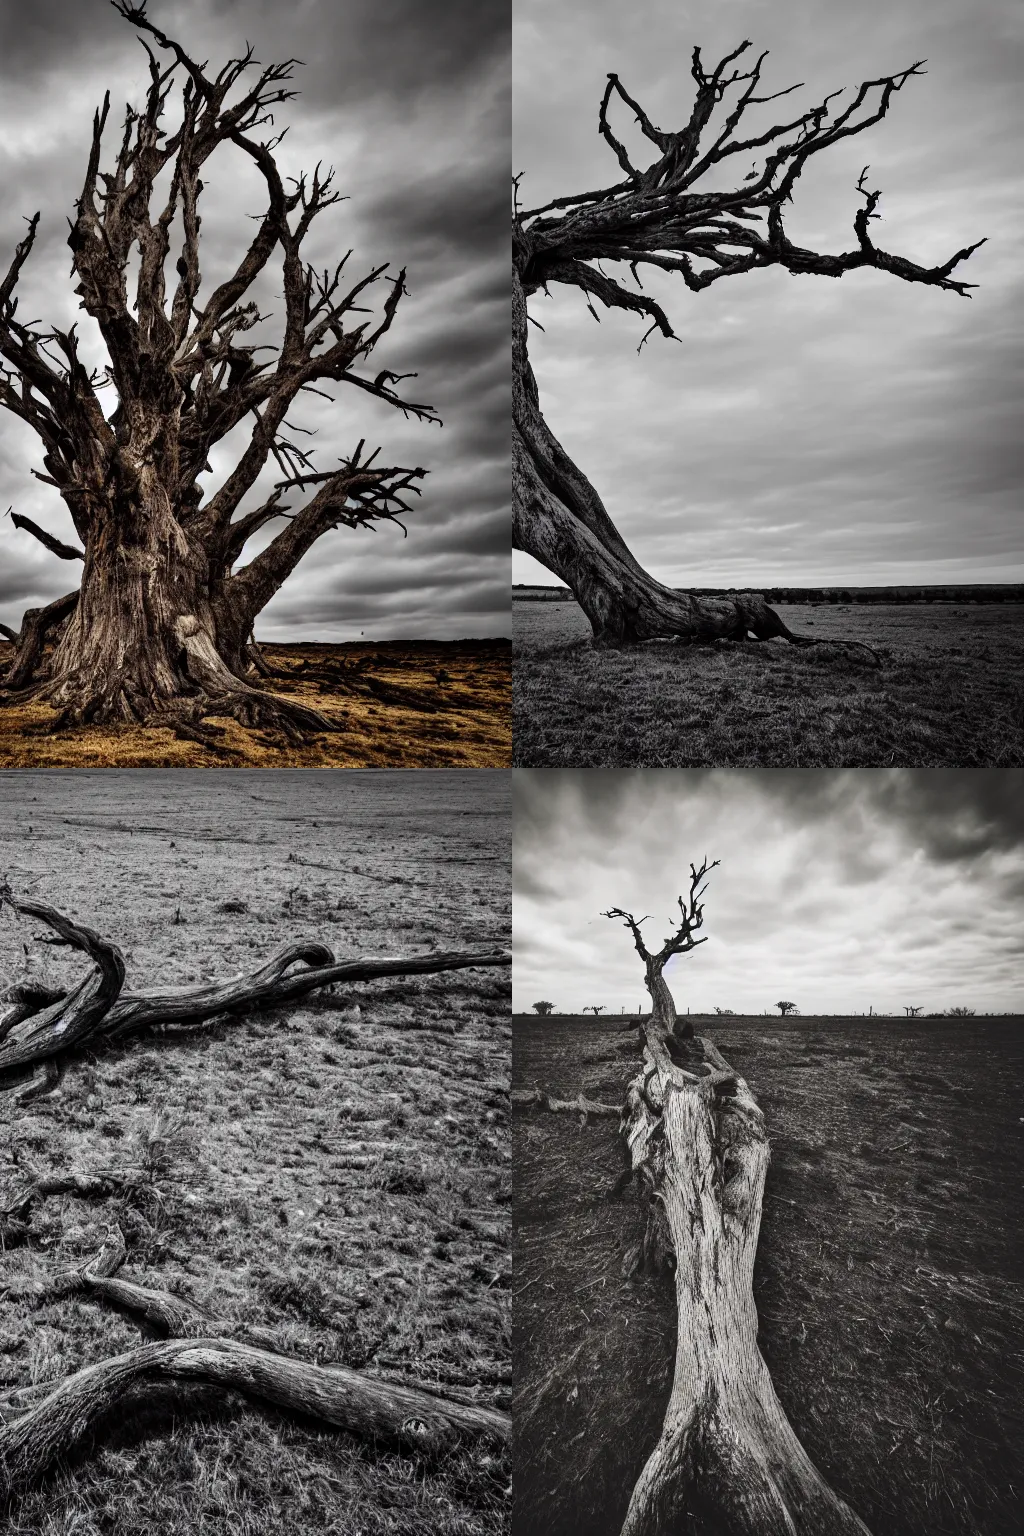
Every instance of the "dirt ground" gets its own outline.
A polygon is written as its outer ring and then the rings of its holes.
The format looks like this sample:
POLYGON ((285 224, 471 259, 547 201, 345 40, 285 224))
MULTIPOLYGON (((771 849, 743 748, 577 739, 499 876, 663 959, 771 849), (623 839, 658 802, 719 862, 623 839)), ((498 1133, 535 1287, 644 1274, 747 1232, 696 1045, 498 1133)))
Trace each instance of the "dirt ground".
MULTIPOLYGON (((265 683, 269 690, 316 709, 340 727, 298 748, 274 732, 248 729, 229 719, 207 721, 222 730, 216 751, 175 737, 170 727, 88 727, 53 733, 54 712, 42 704, 0 708, 0 767, 242 767, 443 767, 500 768, 509 766, 511 749, 510 643, 506 640, 470 640, 449 642, 414 641, 367 644, 264 646, 270 666, 286 675, 265 683)), ((0 642, 0 671, 12 650, 7 642, 0 642)))
MULTIPOLYGON (((507 1406, 510 1382, 509 976, 504 968, 348 986, 179 1039, 143 1035, 71 1064, 57 1094, 16 1110, 0 1095, 0 1205, 30 1172, 135 1165, 148 1158, 156 1172, 148 1190, 109 1200, 50 1199, 39 1202, 28 1242, 0 1255, 0 1387, 50 1380, 139 1342, 137 1326, 113 1310, 61 1289, 61 1269, 99 1250, 108 1223, 118 1220, 129 1242, 125 1274, 273 1332, 279 1346, 309 1358, 467 1388, 479 1401, 507 1406)), ((495 771, 392 773, 87 771, 4 773, 0 803, 0 867, 17 893, 50 902, 117 941, 126 955, 130 990, 182 985, 251 969, 286 942, 310 936, 340 955, 421 953, 433 947, 493 948, 507 943, 509 927, 509 775, 495 771)), ((103 1536, 270 1536, 282 1532, 458 1536, 507 1530, 509 1466, 478 1446, 429 1465, 213 1392, 177 1396, 142 1418, 124 1409, 90 1447, 10 1513, 5 1531, 103 1536)), ((0 980, 79 976, 82 957, 40 943, 37 923, 0 914, 0 980)))
MULTIPOLYGON (((1024 1298, 1021 1293, 1024 1203, 1024 1018, 915 1021, 809 1018, 694 1019, 747 1079, 765 1113, 772 1151, 755 1279, 761 1346, 786 1412, 814 1461, 877 1536, 1010 1536, 1024 1528, 1024 1298)), ((515 1531, 527 1536, 613 1536, 621 1527, 630 1491, 659 1433, 670 1384, 677 1329, 671 1278, 621 1274, 623 1253, 643 1232, 636 1198, 607 1198, 624 1164, 614 1120, 516 1110, 514 1223, 515 1531)), ((623 1019, 516 1018, 513 1024, 513 1086, 618 1101, 639 1057, 638 1032, 623 1019)))
POLYGON ((858 640, 878 651, 882 669, 866 665, 861 654, 824 646, 798 649, 780 640, 762 644, 721 642, 705 648, 656 643, 625 651, 594 651, 586 618, 575 602, 514 602, 514 763, 519 766, 974 767, 1024 766, 1024 606, 1010 604, 778 605, 779 613, 794 633, 858 640))

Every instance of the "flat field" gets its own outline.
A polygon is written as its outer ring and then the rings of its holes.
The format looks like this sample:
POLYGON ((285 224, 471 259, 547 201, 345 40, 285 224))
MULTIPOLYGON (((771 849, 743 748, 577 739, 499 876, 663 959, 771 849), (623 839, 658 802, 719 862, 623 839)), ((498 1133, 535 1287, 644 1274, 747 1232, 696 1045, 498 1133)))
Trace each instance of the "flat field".
MULTIPOLYGON (((311 1359, 463 1388, 482 1403, 506 1405, 510 1384, 510 1168, 508 1111, 510 1038, 507 970, 484 969, 339 987, 287 1007, 252 1013, 182 1038, 140 1036, 71 1063, 56 1094, 17 1108, 0 1095, 0 1204, 33 1173, 136 1164, 148 1154, 157 1170, 150 1188, 113 1199, 40 1199, 27 1242, 0 1254, 0 1389, 53 1379, 140 1342, 135 1323, 61 1284, 61 1272, 98 1251, 108 1224, 118 1220, 129 1242, 125 1277, 185 1295, 221 1315, 270 1330, 278 1347, 311 1359)), ((126 954, 129 989, 145 991, 247 972, 288 941, 314 937, 340 955, 421 953, 432 948, 492 948, 508 942, 508 774, 493 773, 140 772, 4 773, 0 798, 0 867, 17 893, 50 902, 116 941, 126 954)), ((164 1408, 139 1415, 123 1405, 92 1444, 8 1514, 10 1536, 62 1531, 80 1536, 278 1536, 278 1532, 458 1536, 506 1530, 509 1466, 477 1446, 430 1465, 214 1392, 170 1395, 164 1408)), ((0 913, 0 979, 44 978, 59 983, 83 972, 82 957, 38 943, 39 925, 0 913)))
MULTIPOLYGON (((279 676, 263 684, 271 691, 320 711, 339 728, 297 748, 278 733, 248 729, 230 719, 206 721, 220 730, 217 750, 176 738, 170 727, 87 727, 53 733, 54 712, 44 704, 0 708, 0 767, 281 767, 440 767, 501 768, 509 766, 511 747, 510 645, 507 640, 263 646, 264 654, 279 676)), ((0 671, 12 650, 7 642, 0 642, 0 671)))
POLYGON ((627 651, 594 651, 588 622, 575 602, 513 602, 514 763, 521 766, 648 767, 1024 766, 1024 606, 1011 604, 777 605, 793 632, 861 641, 878 652, 883 667, 873 668, 857 653, 826 646, 799 649, 781 641, 758 643, 719 642, 704 648, 657 642, 627 651))
MULTIPOLYGON (((1020 1284, 1024 1246, 1023 1019, 920 1020, 739 1018, 694 1020, 747 1080, 765 1113, 772 1151, 754 1285, 761 1345, 784 1408, 811 1457, 877 1536, 1015 1536, 1024 1526, 1024 1300, 1020 1284)), ((514 1118, 514 1530, 527 1536, 612 1536, 620 1530, 631 1489, 660 1431, 671 1380, 676 1330, 675 1294, 669 1276, 622 1275, 623 1254, 644 1230, 636 1197, 607 1198, 624 1165, 615 1121, 517 1107, 514 1118)), ((639 1058, 638 1032, 625 1019, 517 1018, 513 1021, 513 1086, 618 1102, 639 1058)))

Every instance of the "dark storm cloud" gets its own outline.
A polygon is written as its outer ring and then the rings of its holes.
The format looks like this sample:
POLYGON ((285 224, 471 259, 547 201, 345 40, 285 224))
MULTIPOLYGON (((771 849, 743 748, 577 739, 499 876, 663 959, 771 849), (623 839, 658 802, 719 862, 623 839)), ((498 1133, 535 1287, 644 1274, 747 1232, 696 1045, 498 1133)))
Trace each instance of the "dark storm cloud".
POLYGON ((794 997, 806 1012, 900 1008, 906 1002, 939 1009, 961 1001, 991 1011, 1019 1009, 1024 1001, 1024 775, 1019 771, 635 771, 518 771, 514 776, 514 878, 517 1005, 528 1006, 534 996, 550 997, 566 1010, 594 1001, 634 1006, 641 977, 628 941, 620 942, 600 913, 614 905, 652 916, 652 938, 669 931, 676 896, 687 888, 690 861, 717 857, 708 900, 708 945, 674 965, 683 1005, 762 1010, 777 996, 794 997))
MULTIPOLYGON (((864 3, 737 0, 715 7, 651 0, 627 9, 605 0, 524 0, 516 9, 515 169, 525 171, 524 196, 529 204, 614 181, 619 169, 594 127, 607 70, 615 70, 663 128, 683 125, 690 103, 689 49, 698 41, 712 60, 746 38, 769 50, 767 89, 806 80, 800 103, 926 56, 929 72, 896 95, 886 120, 807 167, 787 217, 793 239, 825 251, 851 249, 856 177, 866 161, 883 194, 875 237, 882 246, 924 263, 939 262, 982 234, 989 239, 963 272, 979 286, 970 300, 870 273, 851 273, 838 282, 771 271, 723 281, 697 296, 669 277, 644 279, 674 320, 683 345, 653 339, 636 355, 642 328, 633 317, 604 312, 595 326, 578 294, 556 287, 531 308, 546 330, 530 336, 541 392, 552 425, 594 480, 644 563, 673 584, 1007 580, 1024 577, 1020 419, 1024 385, 1024 304, 1016 256, 1024 231, 1020 163, 1024 11, 1010 0, 868 1, 864 3)), ((517 555, 517 579, 533 580, 541 569, 517 555)))
MULTIPOLYGON (((384 260, 407 268, 409 292, 373 363, 418 375, 404 386, 407 396, 434 405, 445 423, 441 432, 344 391, 333 408, 311 396, 291 417, 314 431, 318 467, 329 467, 362 436, 381 447, 381 461, 428 469, 406 539, 389 527, 370 538, 338 533, 317 547, 261 617, 258 632, 270 638, 465 634, 470 613, 477 634, 507 633, 507 600, 496 595, 507 574, 509 538, 497 525, 509 507, 507 226, 499 203, 508 169, 508 11, 486 0, 437 6, 426 0, 299 1, 284 7, 266 0, 151 0, 150 15, 197 57, 218 64, 251 42, 263 63, 295 55, 306 62, 294 78, 301 95, 279 111, 278 126, 290 125, 279 155, 287 175, 323 160, 334 164, 345 201, 313 227, 307 257, 322 267, 352 246, 351 268, 359 274, 384 260)), ((91 361, 102 362, 97 339, 68 282, 67 217, 80 188, 91 115, 109 86, 113 118, 145 88, 145 57, 132 30, 104 0, 43 1, 30 7, 4 6, 0 15, 0 270, 24 232, 23 216, 40 208, 43 216, 35 250, 20 282, 21 313, 79 326, 91 361)), ((210 163, 201 265, 208 286, 234 269, 266 194, 245 158, 230 150, 210 163)), ((73 536, 57 493, 30 478, 42 455, 36 437, 6 415, 0 418, 0 497, 63 538, 73 536)), ((67 590, 70 575, 30 537, 0 522, 0 619, 16 625, 24 602, 45 602, 67 590)), ((254 295, 273 317, 258 340, 276 340, 281 308, 277 275, 254 295)), ((208 493, 229 470, 241 438, 215 451, 208 493)), ((268 471, 251 494, 253 505, 265 497, 276 474, 268 471)))

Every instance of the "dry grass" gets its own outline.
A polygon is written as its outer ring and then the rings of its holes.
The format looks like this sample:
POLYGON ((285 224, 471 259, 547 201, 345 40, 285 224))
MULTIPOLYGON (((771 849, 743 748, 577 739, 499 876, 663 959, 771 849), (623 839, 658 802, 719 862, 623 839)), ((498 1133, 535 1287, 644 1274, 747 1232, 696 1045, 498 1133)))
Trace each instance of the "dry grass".
MULTIPOLYGON (((761 1346, 785 1409, 810 1455, 877 1536, 1010 1536, 1024 1528, 1024 1444, 1020 1423, 1024 1389, 1024 1301, 1020 1289, 1024 1175, 1019 1088, 1024 1049, 1024 1020, 926 1021, 740 1018, 698 1021, 750 1083, 766 1115, 772 1151, 755 1279, 761 1346)), ((670 1278, 621 1274, 622 1255, 641 1233, 642 1213, 634 1200, 605 1199, 623 1164, 614 1123, 528 1110, 515 1117, 515 1530, 525 1536, 610 1536, 620 1528, 630 1490, 659 1434, 670 1385, 677 1323, 670 1278)), ((637 1035, 615 1031, 623 1021, 558 1017, 547 1021, 514 1019, 514 1085, 616 1100, 636 1066, 637 1035)))
POLYGON ((876 671, 852 653, 826 647, 796 649, 780 641, 693 648, 661 643, 621 652, 596 652, 589 643, 589 624, 575 603, 514 602, 514 762, 520 766, 660 767, 1022 766, 1024 756, 1024 608, 1015 605, 779 606, 784 619, 795 632, 860 640, 878 650, 884 665, 876 671))
MULTIPOLYGON (((220 1025, 184 1040, 146 1036, 70 1066, 58 1094, 17 1111, 0 1099, 0 1197, 31 1169, 93 1168, 119 1161, 152 1167, 152 1179, 122 1199, 41 1201, 28 1243, 0 1256, 0 1388, 50 1378, 139 1342, 135 1323, 54 1283, 63 1265, 97 1251, 107 1223, 118 1218, 130 1243, 127 1275, 186 1294, 223 1315, 271 1329, 279 1346, 313 1359, 473 1387, 482 1402, 504 1402, 509 1379, 508 975, 484 971, 360 985, 220 1025)), ((128 959, 128 985, 149 990, 246 970, 286 941, 311 935, 340 953, 398 953, 505 942, 509 917, 506 774, 315 774, 271 772, 6 774, 0 813, 0 855, 13 883, 117 938, 128 959)), ((144 1414, 122 1410, 92 1446, 9 1515, 11 1534, 269 1536, 284 1531, 462 1536, 506 1530, 508 1466, 477 1448, 430 1466, 214 1393, 177 1393, 144 1414)), ((80 960, 36 943, 33 923, 0 918, 0 977, 78 975, 80 960)))
MULTIPOLYGON (((250 730, 229 719, 211 719, 224 732, 216 752, 190 741, 177 740, 169 727, 91 727, 53 733, 54 711, 41 705, 0 708, 0 767, 441 767, 500 768, 509 766, 511 746, 510 646, 507 641, 479 641, 270 646, 264 648, 271 665, 294 675, 267 683, 269 690, 319 710, 341 728, 298 748, 277 734, 250 730), (409 703, 345 696, 328 684, 303 679, 302 671, 325 661, 364 665, 375 684, 407 694, 409 703)), ((11 646, 0 641, 0 671, 4 666, 11 646)))

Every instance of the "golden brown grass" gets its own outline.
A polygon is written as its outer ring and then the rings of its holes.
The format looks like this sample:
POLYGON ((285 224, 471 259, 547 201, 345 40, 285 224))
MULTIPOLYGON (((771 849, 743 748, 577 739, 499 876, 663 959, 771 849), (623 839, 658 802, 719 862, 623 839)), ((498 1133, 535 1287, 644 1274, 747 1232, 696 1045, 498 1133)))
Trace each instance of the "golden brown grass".
MULTIPOLYGON (((53 733, 54 712, 44 704, 0 708, 0 768, 7 767, 429 767, 508 768, 511 751, 510 646, 506 641, 461 641, 457 642, 397 642, 372 645, 284 645, 264 648, 271 666, 294 675, 266 683, 270 691, 318 709, 341 728, 298 747, 267 731, 250 730, 231 720, 213 718, 210 723, 223 729, 217 752, 175 737, 171 727, 88 727, 53 733), (364 665, 374 683, 407 694, 414 703, 394 703, 363 696, 345 696, 329 684, 304 679, 301 671, 324 661, 364 665)), ((0 643, 0 669, 11 647, 0 643)))
MULTIPOLYGON (((106 1224, 117 1218, 130 1243, 126 1275, 189 1296, 225 1316, 272 1329, 279 1346, 320 1361, 474 1387, 483 1402, 507 1403, 509 1372, 508 974, 470 972, 341 988, 284 1009, 254 1013, 182 1040, 145 1036, 71 1065, 56 1096, 16 1109, 0 1098, 0 1202, 27 1172, 139 1161, 162 1114, 163 1150, 151 1187, 113 1200, 50 1199, 39 1204, 28 1243, 0 1256, 0 1387, 50 1379, 138 1342, 138 1328, 116 1312, 53 1285, 62 1266, 98 1251, 106 1224)), ((398 953, 508 942, 507 775, 482 773, 162 773, 8 773, 0 806, 0 864, 14 884, 62 907, 121 943, 135 988, 187 985, 250 968, 283 943, 309 935, 340 953, 398 953)), ((100 1536, 278 1536, 278 1532, 421 1536, 489 1536, 507 1529, 508 1463, 476 1447, 430 1465, 213 1393, 175 1395, 140 1416, 129 1403, 94 1445, 14 1509, 4 1530, 100 1536)), ((38 944, 33 923, 0 917, 0 980, 26 971, 59 980, 82 973, 81 958, 38 944)))
MULTIPOLYGON (((1024 1170, 1018 1083, 1024 1056, 1024 1020, 694 1019, 746 1078, 764 1110, 772 1152, 754 1283, 760 1343, 785 1411, 821 1471, 878 1536, 1009 1536, 1024 1527, 1024 1446, 1018 1428, 1024 1381, 1020 1347, 1024 1310, 1020 1289, 1024 1170)), ((607 1199, 624 1163, 615 1123, 529 1109, 515 1112, 514 1411, 517 1534, 531 1536, 615 1536, 632 1487, 661 1430, 675 1350, 676 1310, 671 1277, 622 1273, 624 1255, 642 1234, 645 1213, 635 1198, 607 1199)), ((514 1019, 514 1086, 618 1102, 639 1058, 637 1031, 618 1032, 625 1019, 514 1019)))
POLYGON ((520 766, 763 767, 1024 766, 1024 609, 1019 605, 780 605, 779 612, 795 633, 863 641, 877 650, 884 664, 876 670, 850 652, 826 646, 799 649, 780 641, 695 647, 658 643, 624 651, 594 651, 588 623, 576 603, 514 602, 514 763, 520 766))

